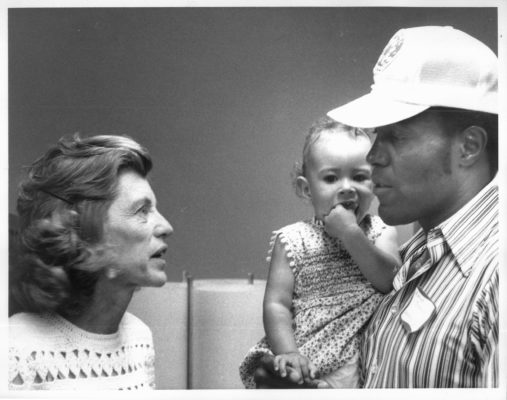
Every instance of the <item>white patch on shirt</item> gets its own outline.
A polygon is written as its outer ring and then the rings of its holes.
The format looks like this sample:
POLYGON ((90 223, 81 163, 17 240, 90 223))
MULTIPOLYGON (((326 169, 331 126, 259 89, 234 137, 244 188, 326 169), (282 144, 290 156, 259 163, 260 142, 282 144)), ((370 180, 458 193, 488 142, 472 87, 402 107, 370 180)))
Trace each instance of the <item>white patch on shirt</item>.
POLYGON ((434 303, 418 288, 416 288, 408 306, 403 312, 400 317, 404 328, 410 333, 415 332, 422 328, 431 317, 436 310, 434 303))

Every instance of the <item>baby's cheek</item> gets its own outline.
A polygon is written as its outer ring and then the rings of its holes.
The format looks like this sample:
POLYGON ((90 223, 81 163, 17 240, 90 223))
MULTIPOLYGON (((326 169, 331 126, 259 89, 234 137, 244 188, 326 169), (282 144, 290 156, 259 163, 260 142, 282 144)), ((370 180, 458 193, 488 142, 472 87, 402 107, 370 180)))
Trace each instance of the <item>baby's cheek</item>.
POLYGON ((370 184, 364 187, 363 187, 360 193, 361 199, 361 201, 363 201, 369 205, 373 199, 374 197, 373 191, 373 186, 374 185, 370 184))
POLYGON ((368 180, 365 184, 366 185, 364 185, 367 190, 372 191, 373 189, 373 182, 372 180, 368 180))

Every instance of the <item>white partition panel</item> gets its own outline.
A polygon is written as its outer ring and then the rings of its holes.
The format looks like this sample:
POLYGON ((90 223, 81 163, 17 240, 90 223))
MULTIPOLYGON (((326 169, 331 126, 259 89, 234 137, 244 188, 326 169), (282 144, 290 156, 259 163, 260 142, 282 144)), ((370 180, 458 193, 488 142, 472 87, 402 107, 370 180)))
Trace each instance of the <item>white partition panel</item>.
POLYGON ((266 282, 265 280, 259 280, 249 283, 247 279, 243 280, 195 280, 190 286, 190 318, 191 322, 190 337, 189 381, 191 389, 214 389, 243 388, 239 375, 238 369, 239 365, 249 348, 255 344, 264 334, 262 319, 262 303, 266 282))
POLYGON ((157 389, 187 389, 187 382, 188 304, 187 282, 167 282, 162 288, 143 288, 134 294, 128 311, 142 319, 152 330, 155 349, 156 385, 157 389))

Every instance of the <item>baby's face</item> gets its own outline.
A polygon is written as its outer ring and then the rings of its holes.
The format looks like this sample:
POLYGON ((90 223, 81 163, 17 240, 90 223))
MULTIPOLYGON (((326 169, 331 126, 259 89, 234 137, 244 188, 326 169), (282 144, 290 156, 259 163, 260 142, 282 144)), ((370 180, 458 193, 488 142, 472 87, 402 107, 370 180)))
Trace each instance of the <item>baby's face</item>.
POLYGON ((353 210, 359 223, 367 213, 374 196, 372 192, 371 167, 366 160, 366 156, 371 147, 371 143, 367 137, 352 138, 345 135, 322 132, 318 140, 312 145, 308 158, 306 177, 316 218, 323 219, 335 205, 341 204, 345 207, 353 210))

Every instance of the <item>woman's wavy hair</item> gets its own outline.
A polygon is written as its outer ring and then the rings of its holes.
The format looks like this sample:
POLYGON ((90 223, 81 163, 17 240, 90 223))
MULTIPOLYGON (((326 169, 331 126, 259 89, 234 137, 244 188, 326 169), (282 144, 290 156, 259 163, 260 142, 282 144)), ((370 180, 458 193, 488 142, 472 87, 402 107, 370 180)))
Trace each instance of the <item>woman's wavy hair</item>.
POLYGON ((305 138, 302 155, 302 161, 294 164, 291 175, 293 187, 297 195, 302 198, 302 196, 296 183, 299 176, 304 176, 306 178, 308 161, 311 149, 313 145, 320 137, 323 132, 330 132, 347 136, 354 139, 362 137, 371 142, 371 137, 368 135, 370 130, 352 127, 341 123, 327 116, 324 116, 315 121, 310 128, 305 138))
POLYGON ((116 197, 118 185, 118 175, 125 170, 133 170, 145 178, 153 166, 149 152, 133 140, 125 136, 103 135, 81 138, 78 133, 70 137, 63 137, 41 157, 28 167, 28 176, 19 186, 17 209, 19 216, 19 256, 12 272, 14 276, 13 295, 24 311, 41 312, 50 310, 65 315, 75 315, 80 313, 93 294, 96 283, 104 265, 97 261, 95 256, 103 235, 103 229, 109 207, 116 197))

